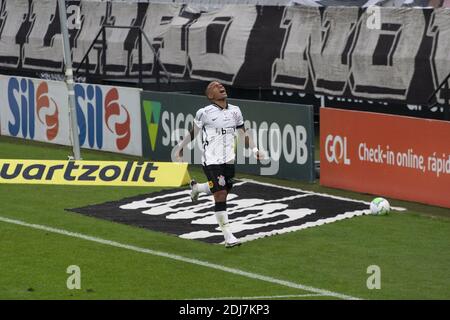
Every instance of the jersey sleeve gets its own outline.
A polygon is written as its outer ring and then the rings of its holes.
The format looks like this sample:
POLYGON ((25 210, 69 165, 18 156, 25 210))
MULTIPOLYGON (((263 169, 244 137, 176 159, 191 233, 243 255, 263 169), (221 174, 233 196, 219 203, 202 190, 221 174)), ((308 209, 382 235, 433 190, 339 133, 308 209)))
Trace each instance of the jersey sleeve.
POLYGON ((203 128, 205 118, 205 114, 203 109, 201 109, 197 111, 194 121, 194 124, 199 128, 203 128))
POLYGON ((237 129, 245 127, 244 126, 244 121, 242 113, 240 109, 240 108, 237 109, 236 120, 236 127, 237 129))

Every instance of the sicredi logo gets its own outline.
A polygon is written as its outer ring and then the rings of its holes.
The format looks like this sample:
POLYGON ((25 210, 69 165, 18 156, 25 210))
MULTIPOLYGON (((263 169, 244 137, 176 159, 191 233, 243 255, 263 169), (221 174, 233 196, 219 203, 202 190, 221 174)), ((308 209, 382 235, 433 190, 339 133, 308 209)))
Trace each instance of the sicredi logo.
POLYGON ((102 150, 104 139, 104 123, 111 134, 115 135, 115 143, 118 150, 123 150, 129 145, 131 137, 131 132, 130 115, 125 105, 120 103, 120 98, 118 88, 106 88, 94 85, 86 85, 76 84, 74 88, 76 101, 77 121, 79 128, 79 135, 80 145, 88 144, 92 148, 96 147, 102 150))
POLYGON ((8 82, 8 104, 12 117, 8 124, 9 133, 13 136, 18 136, 20 133, 23 138, 29 138, 34 139, 36 127, 36 118, 46 129, 46 138, 50 141, 54 140, 58 133, 59 129, 59 109, 57 104, 50 94, 47 82, 43 81, 38 84, 36 89, 35 84, 32 80, 23 78, 19 80, 19 78, 11 77, 8 82))
MULTIPOLYGON (((284 125, 280 125, 276 122, 268 122, 264 121, 260 123, 253 121, 246 120, 245 125, 246 129, 254 133, 254 139, 264 150, 268 151, 271 159, 277 161, 282 159, 288 163, 306 164, 308 157, 308 152, 306 143, 308 138, 307 132, 305 127, 300 125, 295 126, 288 124, 284 125)), ((175 146, 192 127, 194 120, 194 115, 164 111, 161 115, 162 136, 161 141, 163 146, 175 146)), ((157 129, 153 129, 154 133, 150 132, 150 137, 156 137, 157 129)), ((202 142, 200 138, 196 141, 200 149, 202 149, 202 142)), ((238 164, 246 162, 238 157, 238 164)))
POLYGON ((348 157, 347 150, 347 137, 342 137, 338 135, 334 136, 330 134, 326 137, 325 144, 325 155, 328 162, 333 162, 337 164, 343 163, 345 165, 349 165, 352 163, 348 157))
POLYGON ((161 103, 157 101, 144 100, 143 105, 144 113, 148 131, 152 151, 155 151, 159 125, 160 119, 161 107, 161 103))

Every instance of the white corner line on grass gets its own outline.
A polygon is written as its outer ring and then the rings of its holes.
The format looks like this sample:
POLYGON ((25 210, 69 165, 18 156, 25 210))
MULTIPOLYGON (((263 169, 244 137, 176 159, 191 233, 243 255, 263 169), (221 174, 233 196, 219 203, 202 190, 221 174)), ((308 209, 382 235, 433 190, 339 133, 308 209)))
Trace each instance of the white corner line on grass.
MULTIPOLYGON (((249 182, 262 185, 275 187, 284 189, 294 191, 305 193, 311 195, 317 195, 339 200, 356 202, 363 203, 369 205, 370 205, 370 202, 354 199, 338 196, 310 191, 297 188, 282 186, 265 182, 262 182, 251 179, 243 178, 238 179, 243 182, 249 182)), ((407 209, 403 207, 391 206, 392 211, 393 210, 400 211, 406 211, 407 209)))
POLYGON ((166 258, 209 268, 237 275, 283 286, 298 289, 325 296, 334 297, 347 300, 359 300, 360 298, 353 297, 348 295, 304 285, 271 277, 245 271, 191 258, 181 256, 165 252, 148 249, 104 239, 69 231, 63 229, 59 229, 43 225, 33 224, 22 221, 0 216, 0 221, 7 223, 13 224, 67 236, 86 240, 115 247, 166 258))
POLYGON ((190 300, 254 300, 277 299, 292 298, 313 297, 325 297, 324 295, 320 294, 299 294, 295 295, 282 295, 264 296, 260 296, 238 297, 217 297, 203 298, 187 299, 190 300))

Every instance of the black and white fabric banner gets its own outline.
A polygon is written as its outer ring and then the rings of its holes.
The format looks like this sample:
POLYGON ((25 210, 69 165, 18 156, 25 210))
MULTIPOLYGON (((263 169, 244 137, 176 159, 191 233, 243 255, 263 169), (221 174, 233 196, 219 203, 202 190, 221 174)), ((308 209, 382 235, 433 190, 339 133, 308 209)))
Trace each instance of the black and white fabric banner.
MULTIPOLYGON (((251 241, 265 237, 288 233, 339 221, 370 213, 369 204, 360 201, 310 192, 253 181, 242 181, 235 184, 227 199, 230 230, 242 241, 251 241)), ((202 195, 196 203, 191 202, 189 189, 171 189, 145 195, 67 210, 92 217, 175 235, 181 238, 202 241, 210 243, 221 243, 224 239, 214 214, 212 196, 202 195)), ((395 208, 400 210, 404 208, 395 208)))
MULTIPOLYGON (((408 6, 447 6, 450 1, 351 1, 359 6, 331 6, 335 4, 342 5, 344 1, 295 1, 308 5, 270 6, 248 5, 228 5, 211 12, 202 12, 183 4, 167 4, 82 1, 65 1, 74 64, 77 68, 102 25, 117 26, 140 26, 152 43, 166 69, 174 76, 204 80, 217 79, 227 84, 242 88, 279 88, 316 94, 417 104, 425 104, 429 96, 450 71, 450 61, 448 54, 450 47, 450 11, 442 8, 413 8, 408 6), (390 2, 392 7, 365 7, 369 3, 385 5, 390 2)), ((28 72, 62 74, 63 64, 57 0, 0 0, 0 68, 11 70, 16 74, 28 72)), ((106 51, 99 39, 89 54, 89 73, 110 78, 136 78, 139 69, 138 48, 139 33, 137 29, 106 28, 106 51)), ((153 73, 154 54, 147 42, 143 40, 143 73, 147 76, 153 73)), ((443 91, 438 102, 443 102, 443 91)), ((84 63, 79 70, 86 71, 84 63)))
POLYGON ((441 7, 450 7, 450 1, 446 0, 292 0, 289 4, 297 4, 307 6, 352 6, 367 7, 372 6, 395 7, 430 7, 434 8, 441 7))

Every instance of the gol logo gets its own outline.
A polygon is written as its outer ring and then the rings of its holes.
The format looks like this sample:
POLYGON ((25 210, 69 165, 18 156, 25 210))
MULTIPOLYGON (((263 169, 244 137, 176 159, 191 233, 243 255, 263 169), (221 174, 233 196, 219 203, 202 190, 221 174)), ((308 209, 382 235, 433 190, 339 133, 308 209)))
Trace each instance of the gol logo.
POLYGON ((351 162, 347 154, 347 137, 343 138, 340 136, 327 135, 325 142, 325 155, 328 162, 334 162, 338 164, 350 165, 351 162))

